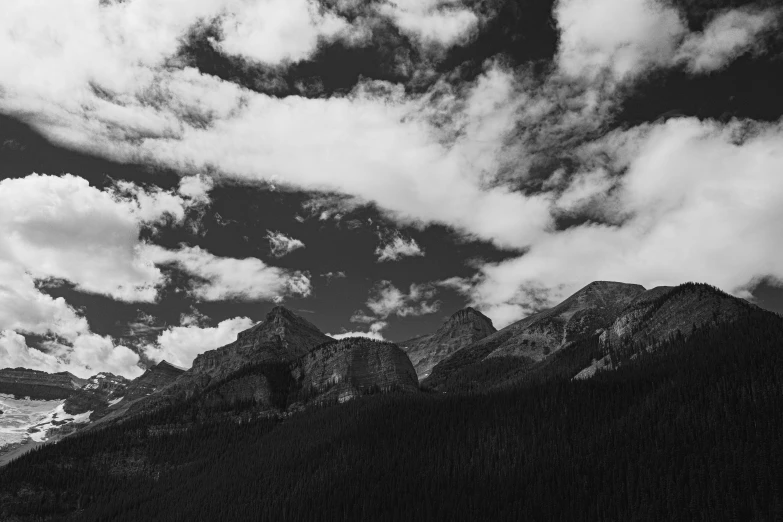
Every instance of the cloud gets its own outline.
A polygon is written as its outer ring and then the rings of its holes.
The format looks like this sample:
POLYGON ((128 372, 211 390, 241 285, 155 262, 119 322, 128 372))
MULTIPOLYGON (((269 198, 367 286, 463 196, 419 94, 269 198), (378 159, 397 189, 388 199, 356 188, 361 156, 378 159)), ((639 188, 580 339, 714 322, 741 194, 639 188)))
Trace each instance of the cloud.
POLYGON ((195 175, 182 177, 179 184, 178 193, 183 196, 196 203, 206 204, 210 203, 209 192, 213 187, 214 183, 212 179, 204 175, 195 175))
POLYGON ((442 130, 432 122, 431 96, 407 95, 403 86, 365 79, 347 95, 313 99, 295 96, 279 98, 257 93, 184 65, 179 54, 183 37, 200 22, 236 12, 236 5, 218 1, 174 2, 158 7, 149 0, 106 4, 81 0, 70 8, 45 0, 33 0, 32 4, 5 12, 0 25, 0 46, 17 49, 0 57, 0 111, 24 119, 58 144, 121 161, 156 164, 190 172, 217 172, 243 181, 269 181, 289 187, 343 194, 360 201, 373 202, 385 213, 403 223, 444 223, 466 234, 496 242, 499 246, 522 248, 551 223, 545 196, 518 193, 505 183, 491 183, 497 157, 507 133, 515 130, 513 113, 503 99, 513 95, 514 74, 494 64, 474 87, 461 88, 442 98, 437 110, 460 126, 442 130), (36 13, 36 25, 27 27, 31 11, 36 13))
POLYGON ((53 342, 48 343, 48 352, 29 347, 24 336, 10 330, 1 330, 0 335, 0 359, 3 367, 22 367, 50 372, 69 371, 80 377, 85 378, 103 371, 122 375, 128 378, 136 378, 144 372, 138 365, 139 359, 137 354, 125 346, 115 346, 110 338, 93 334, 81 335, 75 338, 71 346, 53 342))
POLYGON ((604 199, 617 182, 605 169, 600 168, 593 171, 579 173, 572 178, 555 203, 557 209, 569 214, 577 213, 590 214, 591 207, 595 205, 597 200, 604 199))
POLYGON ((343 36, 350 40, 352 28, 344 19, 329 11, 325 11, 317 2, 306 0, 271 0, 255 1, 246 0, 237 2, 224 2, 226 13, 220 17, 219 25, 222 35, 222 39, 213 43, 216 48, 228 54, 242 56, 251 60, 268 64, 276 64, 287 61, 297 61, 308 58, 316 49, 320 39, 327 41, 343 36))
POLYGON ((654 68, 685 64, 692 74, 707 73, 724 67, 733 59, 754 46, 762 33, 777 26, 781 12, 778 8, 765 10, 745 8, 724 11, 713 18, 702 32, 689 32, 683 15, 676 7, 662 0, 561 0, 556 4, 555 13, 561 33, 558 61, 560 70, 568 75, 587 79, 592 82, 602 81, 604 74, 608 72, 612 81, 619 82, 641 75, 654 68))
POLYGON ((216 327, 207 327, 199 326, 188 320, 184 320, 181 326, 171 327, 160 333, 154 344, 146 345, 143 349, 146 356, 155 361, 165 360, 175 365, 186 367, 190 367, 196 356, 207 351, 221 347, 234 341, 239 333, 253 326, 253 322, 248 317, 238 317, 221 321, 216 327))
POLYGON ((590 148, 609 157, 607 168, 626 171, 614 192, 594 201, 599 210, 615 218, 615 222, 590 222, 548 235, 522 256, 503 262, 485 264, 470 288, 464 288, 472 301, 502 326, 543 306, 555 303, 592 280, 615 280, 647 286, 674 285, 690 280, 705 281, 737 295, 749 297, 748 290, 764 277, 783 281, 783 207, 779 204, 783 199, 783 125, 736 121, 727 125, 694 119, 673 119, 666 122, 612 133, 590 148))
POLYGON ((326 334, 329 336, 338 340, 353 337, 365 337, 381 341, 386 340, 381 331, 387 327, 387 323, 384 321, 375 321, 370 326, 368 332, 356 331, 344 331, 339 334, 326 334))
POLYGON ((257 258, 236 259, 216 256, 198 247, 182 247, 178 250, 168 250, 155 245, 146 245, 143 250, 145 257, 156 264, 173 264, 199 279, 192 282, 190 293, 196 298, 207 301, 213 301, 233 299, 248 300, 276 300, 287 295, 309 296, 311 291, 309 275, 304 272, 287 270, 267 265, 257 258))
POLYGON ((620 80, 636 75, 651 67, 668 64, 674 55, 680 40, 687 32, 685 21, 677 9, 659 0, 560 0, 555 6, 555 14, 561 33, 558 59, 561 70, 570 75, 594 79, 604 71, 609 71, 615 79, 620 80))
POLYGON ((281 257, 288 254, 297 249, 306 247, 302 241, 285 235, 277 231, 274 232, 267 230, 267 235, 265 236, 269 241, 272 255, 275 257, 281 257))
POLYGON ((159 331, 165 329, 165 326, 161 326, 157 325, 157 318, 138 309, 138 312, 136 320, 128 323, 125 335, 129 337, 143 336, 151 334, 159 331))
POLYGON ((424 252, 413 238, 404 239, 398 232, 391 237, 387 241, 385 245, 376 247, 375 253, 379 262, 388 261, 395 261, 405 257, 409 257, 424 256, 424 252))
POLYGON ((723 12, 710 21, 702 33, 694 33, 688 36, 679 49, 676 58, 681 61, 686 63, 690 73, 702 73, 714 71, 726 66, 732 60, 757 44, 758 38, 761 33, 777 26, 779 21, 780 9, 758 10, 738 9, 723 12))
POLYGON ((379 318, 385 319, 391 315, 396 315, 402 317, 424 315, 436 312, 440 307, 440 301, 435 301, 430 303, 426 302, 436 294, 435 289, 429 286, 412 284, 409 289, 409 293, 405 294, 388 281, 381 281, 376 285, 366 303, 367 307, 379 318))
MULTIPOLYGON (((309 275, 267 266, 257 259, 235 259, 218 257, 196 247, 172 251, 140 241, 141 227, 181 221, 192 205, 206 205, 210 182, 202 178, 183 178, 178 191, 144 188, 123 180, 104 190, 92 186, 84 179, 69 174, 58 176, 33 174, 26 177, 0 181, 0 331, 5 332, 1 365, 27 365, 47 371, 67 370, 85 378, 102 370, 133 377, 141 373, 138 354, 109 337, 92 333, 86 318, 61 298, 53 298, 41 290, 47 285, 69 282, 79 291, 104 295, 122 301, 155 301, 166 279, 157 264, 175 263, 198 278, 191 290, 197 298, 208 300, 231 298, 276 299, 283 295, 308 295, 310 291, 309 275), (45 339, 38 347, 28 347, 24 334, 34 334, 45 339)), ((134 333, 154 331, 147 316, 128 325, 134 333)))
POLYGON ((158 222, 168 216, 181 219, 187 204, 179 195, 159 190, 146 191, 130 183, 120 182, 114 190, 102 191, 89 185, 86 180, 72 175, 54 176, 33 174, 24 178, 0 180, 0 258, 23 268, 37 279, 55 278, 70 281, 80 290, 128 301, 152 301, 163 278, 159 270, 139 255, 139 232, 142 224, 158 222))
POLYGON ((401 30, 419 39, 425 44, 436 44, 447 47, 467 41, 475 30, 479 22, 478 16, 471 10, 454 5, 456 2, 448 0, 444 2, 429 0, 398 0, 393 2, 382 4, 380 12, 392 18, 401 30))
POLYGON ((328 284, 334 279, 342 279, 347 277, 346 273, 343 271, 339 271, 335 272, 329 271, 331 272, 324 273, 320 275, 325 278, 327 280, 327 284, 328 284))

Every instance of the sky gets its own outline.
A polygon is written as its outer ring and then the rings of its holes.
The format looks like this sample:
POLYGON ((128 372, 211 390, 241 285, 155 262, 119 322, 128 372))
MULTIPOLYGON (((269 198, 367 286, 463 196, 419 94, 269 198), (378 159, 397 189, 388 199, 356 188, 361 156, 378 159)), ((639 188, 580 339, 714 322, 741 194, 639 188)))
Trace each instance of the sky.
POLYGON ((106 371, 132 378, 163 359, 186 368, 199 353, 225 345, 281 303, 335 337, 360 334, 396 341, 431 332, 460 307, 475 306, 501 327, 554 304, 596 279, 656 286, 701 280, 779 313, 783 310, 783 82, 776 74, 783 62, 782 8, 770 0, 80 0, 29 0, 5 5, 0 30, 0 365, 88 375, 106 371))

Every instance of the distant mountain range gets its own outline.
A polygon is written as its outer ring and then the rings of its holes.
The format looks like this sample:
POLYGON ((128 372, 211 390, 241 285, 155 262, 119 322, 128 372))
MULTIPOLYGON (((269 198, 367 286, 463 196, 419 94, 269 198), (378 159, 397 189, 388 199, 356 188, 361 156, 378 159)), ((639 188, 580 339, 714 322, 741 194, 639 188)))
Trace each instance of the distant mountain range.
POLYGON ((646 289, 640 285, 599 281, 589 284, 559 304, 496 331, 490 319, 471 307, 457 311, 435 332, 399 343, 381 342, 364 338, 332 339, 307 320, 278 305, 260 323, 240 333, 234 343, 200 354, 187 371, 163 360, 132 381, 105 372, 84 380, 67 373, 50 374, 21 368, 0 370, 0 392, 35 399, 65 399, 64 411, 72 415, 90 412, 91 430, 143 414, 188 403, 191 409, 218 411, 227 416, 239 405, 252 404, 257 415, 276 417, 298 411, 310 404, 342 402, 370 393, 400 392, 419 393, 419 389, 446 392, 474 391, 498 389, 545 376, 584 379, 622 364, 618 354, 632 345, 637 350, 649 350, 677 333, 686 335, 701 325, 729 323, 751 304, 702 283, 646 289))
MULTIPOLYGON (((51 400, 52 411, 30 428, 35 441, 44 441, 44 430, 56 444, 32 442, 0 454, 0 520, 47 520, 381 520, 650 520, 697 519, 780 520, 783 515, 783 492, 780 399, 783 382, 783 318, 703 283, 646 289, 638 285, 601 281, 589 284, 559 304, 496 331, 488 317, 469 307, 455 313, 435 332, 397 344, 365 338, 332 339, 289 310, 278 307, 228 345, 201 354, 187 371, 162 361, 132 381, 106 373, 83 380, 66 373, 50 374, 21 368, 0 370, 0 393, 51 400)), ((15 415, 26 400, 7 400, 15 415)))

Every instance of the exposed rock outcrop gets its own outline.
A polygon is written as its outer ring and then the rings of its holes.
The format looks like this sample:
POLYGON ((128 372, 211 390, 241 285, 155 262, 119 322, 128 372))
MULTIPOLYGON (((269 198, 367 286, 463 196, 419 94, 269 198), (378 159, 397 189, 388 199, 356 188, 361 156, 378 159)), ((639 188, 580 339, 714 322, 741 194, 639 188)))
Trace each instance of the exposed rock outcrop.
POLYGON ((440 389, 449 377, 453 373, 494 358, 512 358, 523 359, 531 364, 539 362, 572 343, 593 335, 598 331, 611 325, 622 311, 637 297, 646 291, 641 285, 602 281, 597 281, 587 285, 553 308, 532 315, 508 326, 454 353, 437 364, 423 384, 434 389, 440 389))
POLYGON ((131 381, 124 377, 105 372, 90 377, 82 387, 67 398, 64 404, 64 411, 69 414, 74 415, 92 411, 97 418, 109 406, 111 401, 116 401, 123 397, 131 381))
POLYGON ((196 358, 187 375, 207 375, 212 381, 227 376, 247 365, 271 362, 292 362, 319 345, 332 340, 311 323, 281 306, 277 306, 268 313, 264 321, 239 334, 236 341, 221 348, 203 353, 196 358))
MULTIPOLYGON (((125 406, 131 414, 157 409, 197 395, 209 390, 209 397, 203 397, 207 402, 214 403, 219 400, 228 405, 251 397, 261 403, 267 398, 272 402, 272 396, 284 395, 287 391, 278 384, 279 374, 288 372, 289 365, 317 346, 333 340, 308 321, 281 306, 276 306, 266 316, 264 321, 239 334, 236 341, 220 348, 205 352, 195 359, 192 367, 181 375, 176 381, 143 399, 125 406), (229 381, 240 378, 239 373, 253 368, 254 379, 246 379, 241 383, 230 384, 229 381), (275 385, 270 384, 266 373, 274 374, 275 385), (251 389, 257 385, 258 389, 251 389)), ((245 372, 240 377, 251 375, 245 372)))
POLYGON ((454 313, 435 333, 415 338, 399 343, 399 347, 408 355, 415 369, 419 380, 427 377, 434 366, 457 351, 497 331, 489 318, 471 307, 467 307, 454 313))
POLYGON ((592 377, 598 370, 614 368, 613 354, 620 350, 651 349, 655 344, 679 333, 685 336, 689 335, 694 329, 710 323, 721 324, 735 320, 743 309, 755 306, 742 299, 734 297, 706 284, 687 283, 676 287, 657 287, 640 295, 618 315, 614 322, 602 332, 600 339, 604 355, 579 373, 575 378, 580 379, 592 377))
POLYGON ((86 381, 75 376, 68 372, 50 373, 22 368, 5 368, 0 371, 0 393, 13 395, 18 398, 29 397, 34 400, 48 400, 65 399, 69 397, 78 389, 84 385, 86 381))
POLYGON ((644 293, 626 308, 606 330, 601 337, 602 344, 611 346, 624 342, 633 342, 647 345, 662 340, 678 331, 687 336, 694 328, 709 322, 721 323, 734 320, 741 309, 753 306, 745 300, 734 297, 706 284, 687 283, 676 287, 658 287, 644 293))
POLYGON ((172 383, 183 374, 186 370, 171 364, 164 360, 154 366, 147 369, 142 375, 130 382, 125 392, 125 400, 130 401, 145 397, 159 390, 172 383))
POLYGON ((292 374, 306 395, 316 402, 337 400, 343 402, 367 393, 397 391, 418 392, 418 381, 415 370, 408 356, 396 344, 363 338, 348 338, 320 346, 300 359, 293 367, 292 374))

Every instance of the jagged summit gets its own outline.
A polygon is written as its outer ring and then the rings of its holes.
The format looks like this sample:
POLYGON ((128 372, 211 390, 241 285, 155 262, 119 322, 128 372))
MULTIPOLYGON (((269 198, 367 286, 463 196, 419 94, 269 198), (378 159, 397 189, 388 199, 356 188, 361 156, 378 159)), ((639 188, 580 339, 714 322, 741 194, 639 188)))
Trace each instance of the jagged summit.
POLYGON ((554 307, 532 315, 480 339, 442 360, 432 371, 426 382, 428 386, 435 388, 443 386, 450 376, 493 358, 511 357, 531 362, 541 361, 569 344, 596 334, 600 330, 609 326, 616 318, 636 297, 645 292, 645 288, 640 285, 609 281, 595 281, 585 286, 554 307))
POLYGON ((246 365, 273 362, 292 362, 317 346, 332 340, 310 322, 287 309, 281 306, 276 306, 269 311, 263 321, 240 333, 234 342, 223 347, 200 354, 194 361, 187 375, 205 375, 212 379, 224 377, 246 365))
POLYGON ((154 368, 160 370, 172 370, 170 369, 177 370, 183 372, 187 370, 187 368, 182 367, 172 364, 165 360, 162 360, 157 364, 150 368, 154 368))
POLYGON ((471 307, 467 307, 456 312, 433 334, 417 337, 400 343, 400 347, 405 351, 413 364, 419 379, 425 378, 436 364, 466 346, 496 332, 491 320, 483 314, 471 307))
POLYGON ((613 368, 612 355, 631 347, 650 350, 656 344, 678 334, 689 335, 693 330, 706 324, 723 324, 733 322, 746 311, 757 307, 742 299, 732 296, 713 286, 701 283, 687 283, 674 287, 657 287, 647 291, 636 298, 629 306, 620 313, 613 323, 602 332, 600 340, 604 356, 598 359, 575 376, 580 379, 592 377, 599 369, 613 368))
POLYGON ((277 317, 285 318, 285 319, 294 321, 302 318, 291 311, 285 307, 281 305, 276 305, 267 313, 266 317, 266 321, 269 321, 277 317))
POLYGON ((451 323, 483 322, 494 328, 492 320, 477 310, 471 307, 466 307, 452 314, 446 324, 451 323))

